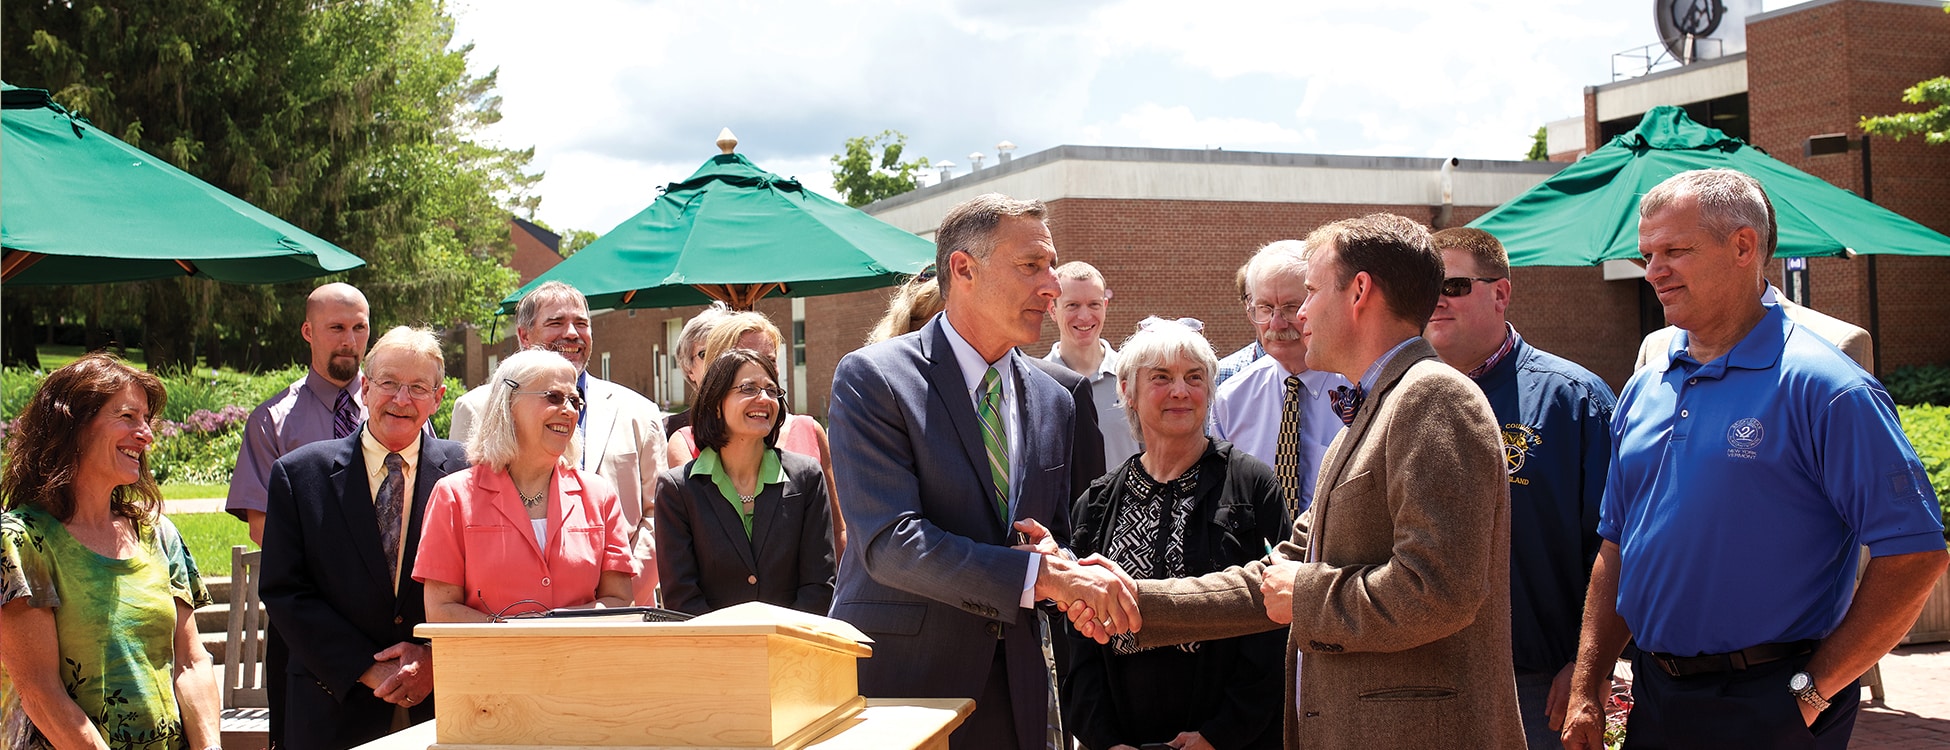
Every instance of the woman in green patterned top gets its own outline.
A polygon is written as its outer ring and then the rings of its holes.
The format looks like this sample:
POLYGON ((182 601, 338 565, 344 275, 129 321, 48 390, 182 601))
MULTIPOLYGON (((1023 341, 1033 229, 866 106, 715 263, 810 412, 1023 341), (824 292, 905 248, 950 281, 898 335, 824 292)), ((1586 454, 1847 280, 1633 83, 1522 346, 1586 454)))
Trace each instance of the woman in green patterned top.
POLYGON ((220 703, 210 659, 200 644, 192 609, 208 602, 208 594, 174 527, 158 513, 161 497, 145 462, 153 437, 151 423, 166 399, 160 380, 102 353, 82 358, 47 377, 8 436, 6 465, 0 486, 7 510, 0 518, 0 684, 0 746, 174 750, 220 746, 220 703))

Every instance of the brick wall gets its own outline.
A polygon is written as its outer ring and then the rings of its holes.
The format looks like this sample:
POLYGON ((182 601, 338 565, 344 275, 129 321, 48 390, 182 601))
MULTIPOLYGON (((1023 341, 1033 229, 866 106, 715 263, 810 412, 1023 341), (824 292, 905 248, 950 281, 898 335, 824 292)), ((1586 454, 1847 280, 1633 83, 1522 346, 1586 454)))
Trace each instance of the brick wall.
MULTIPOLYGON (((1860 116, 1921 109, 1900 101, 1902 89, 1950 69, 1950 16, 1937 7, 1844 0, 1760 20, 1748 26, 1750 98, 1754 143, 1782 161, 1858 194, 1863 190, 1860 152, 1804 158, 1802 145, 1807 136, 1838 132, 1858 136, 1860 116)), ((1876 260, 1880 312, 1877 351, 1883 373, 1904 365, 1950 361, 1950 340, 1942 321, 1950 318, 1950 296, 1941 289, 1950 276, 1950 259, 1882 256, 1876 260)), ((1873 199, 1879 204, 1935 230, 1950 232, 1950 147, 1930 147, 1916 136, 1900 141, 1876 136, 1872 146, 1873 199)), ((1817 309, 1868 328, 1868 260, 1818 259, 1811 266, 1811 292, 1817 309)))

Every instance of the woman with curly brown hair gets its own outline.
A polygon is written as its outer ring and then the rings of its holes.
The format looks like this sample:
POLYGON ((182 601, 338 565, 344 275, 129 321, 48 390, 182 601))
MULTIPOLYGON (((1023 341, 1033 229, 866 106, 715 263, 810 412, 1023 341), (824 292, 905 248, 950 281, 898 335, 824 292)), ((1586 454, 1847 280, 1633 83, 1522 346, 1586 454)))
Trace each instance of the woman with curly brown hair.
POLYGON ((158 512, 162 498, 146 463, 154 422, 167 398, 160 380, 107 355, 93 353, 49 375, 32 398, 7 441, 7 463, 0 485, 7 510, 0 518, 0 661, 7 679, 0 697, 0 742, 9 748, 54 746, 155 750, 214 747, 220 744, 220 702, 209 655, 201 646, 192 610, 210 601, 198 572, 173 525, 158 512))

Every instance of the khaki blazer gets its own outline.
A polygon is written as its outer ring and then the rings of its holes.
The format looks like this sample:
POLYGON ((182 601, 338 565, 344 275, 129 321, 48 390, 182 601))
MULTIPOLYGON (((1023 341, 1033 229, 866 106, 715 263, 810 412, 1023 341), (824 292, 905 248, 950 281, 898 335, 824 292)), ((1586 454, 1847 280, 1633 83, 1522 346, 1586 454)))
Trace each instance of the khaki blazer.
MULTIPOLYGON (((1509 602, 1509 501, 1501 441, 1490 406, 1472 381, 1439 361, 1426 341, 1415 340, 1386 364, 1356 419, 1328 448, 1311 509, 1295 523, 1293 539, 1274 550, 1273 558, 1306 561, 1312 544, 1318 561, 1303 565, 1295 580, 1287 656, 1286 748, 1523 748, 1512 666, 1509 602), (1294 695, 1296 669, 1301 693, 1294 695)), ((1140 582, 1141 644, 1151 646, 1229 637, 1276 628, 1264 615, 1259 588, 1267 560, 1195 578, 1140 582)))
MULTIPOLYGON (((1783 293, 1773 289, 1775 299, 1790 320, 1804 327, 1836 347, 1865 370, 1873 373, 1873 342, 1867 331, 1852 324, 1790 301, 1783 293)), ((1634 365, 1635 371, 1655 362, 1663 364, 1672 339, 1680 329, 1675 326, 1668 326, 1647 335, 1643 340, 1634 365)))

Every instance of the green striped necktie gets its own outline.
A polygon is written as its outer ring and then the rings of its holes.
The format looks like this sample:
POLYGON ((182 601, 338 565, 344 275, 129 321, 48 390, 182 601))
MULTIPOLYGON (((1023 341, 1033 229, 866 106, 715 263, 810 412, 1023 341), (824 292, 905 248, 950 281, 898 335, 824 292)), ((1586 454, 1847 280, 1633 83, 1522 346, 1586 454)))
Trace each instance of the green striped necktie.
POLYGON ((991 476, 997 492, 999 514, 1005 524, 1009 522, 1009 471, 1008 440, 1000 410, 1002 398, 1001 380, 998 370, 992 367, 987 370, 980 383, 981 395, 979 413, 991 476))

